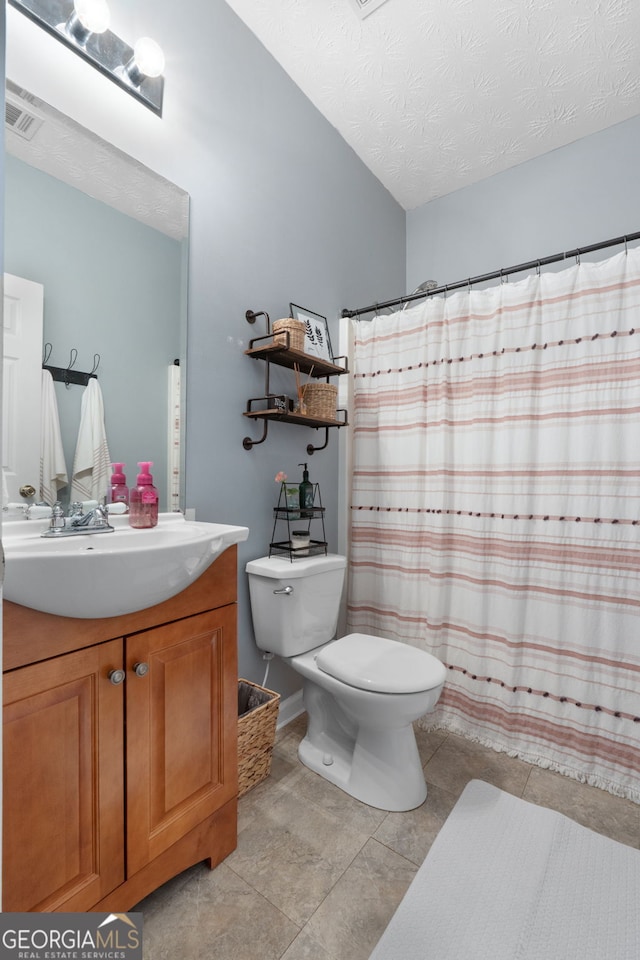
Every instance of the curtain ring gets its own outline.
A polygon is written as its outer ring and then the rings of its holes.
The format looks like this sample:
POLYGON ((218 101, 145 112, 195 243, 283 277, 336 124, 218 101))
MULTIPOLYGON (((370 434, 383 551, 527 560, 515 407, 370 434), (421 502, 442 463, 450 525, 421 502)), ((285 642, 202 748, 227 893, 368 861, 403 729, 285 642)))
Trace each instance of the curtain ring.
POLYGON ((580 266, 581 262, 580 258, 580 254, 579 250, 576 254, 576 265, 579 266, 580 266))
POLYGON ((540 277, 541 271, 541 263, 539 259, 537 262, 536 271, 537 277, 540 277))
POLYGON ((627 236, 625 236, 624 239, 625 255, 629 254, 628 253, 628 245, 627 236))

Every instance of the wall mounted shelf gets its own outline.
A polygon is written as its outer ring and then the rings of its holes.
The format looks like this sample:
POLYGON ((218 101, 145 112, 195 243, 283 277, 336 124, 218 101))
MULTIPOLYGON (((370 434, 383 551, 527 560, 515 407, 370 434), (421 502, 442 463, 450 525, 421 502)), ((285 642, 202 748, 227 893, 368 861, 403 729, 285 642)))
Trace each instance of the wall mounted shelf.
POLYGON ((273 364, 303 373, 314 379, 326 379, 348 373, 347 359, 339 356, 331 362, 291 348, 289 333, 285 333, 285 343, 274 342, 274 334, 271 330, 268 313, 248 310, 245 315, 248 322, 254 323, 258 316, 266 317, 267 334, 251 340, 244 355, 265 362, 265 395, 247 400, 247 408, 243 415, 251 420, 263 420, 263 433, 261 438, 254 440, 248 436, 243 439, 243 447, 247 450, 266 441, 269 421, 276 421, 321 429, 325 428, 325 442, 322 446, 307 445, 307 454, 311 455, 327 446, 329 428, 348 426, 347 410, 337 409, 335 419, 320 418, 296 412, 290 408, 290 398, 270 392, 270 365, 273 364), (335 360, 344 360, 344 364, 336 363, 335 360))

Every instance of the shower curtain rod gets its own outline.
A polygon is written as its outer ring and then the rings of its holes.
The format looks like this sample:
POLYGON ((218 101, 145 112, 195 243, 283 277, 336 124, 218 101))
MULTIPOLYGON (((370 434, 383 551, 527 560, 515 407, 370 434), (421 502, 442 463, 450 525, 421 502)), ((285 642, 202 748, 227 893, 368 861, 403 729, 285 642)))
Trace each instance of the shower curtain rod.
POLYGON ((463 288, 481 282, 503 278, 511 274, 533 269, 556 262, 616 245, 626 244, 631 241, 640 240, 640 232, 636 232, 621 237, 559 253, 539 259, 520 264, 456 282, 436 287, 427 291, 408 295, 384 302, 353 310, 343 309, 341 314, 342 318, 358 318, 363 314, 375 312, 381 309, 396 306, 441 293, 463 288))

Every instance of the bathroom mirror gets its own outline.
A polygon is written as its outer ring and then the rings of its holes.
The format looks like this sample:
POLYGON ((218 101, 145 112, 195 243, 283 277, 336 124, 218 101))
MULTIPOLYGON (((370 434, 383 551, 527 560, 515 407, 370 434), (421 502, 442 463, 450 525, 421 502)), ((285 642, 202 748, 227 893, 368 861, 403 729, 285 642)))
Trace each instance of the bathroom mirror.
MULTIPOLYGON (((125 463, 128 485, 134 485, 138 461, 154 461, 153 474, 163 510, 183 509, 184 471, 184 368, 186 343, 189 198, 185 192, 8 80, 5 132, 5 272, 41 286, 43 297, 42 333, 37 362, 74 372, 95 373, 102 392, 110 460, 125 463)), ((72 382, 75 376, 54 382, 69 485, 60 491, 60 500, 68 500, 85 384, 72 382)), ((12 377, 4 378, 4 437, 15 438, 13 446, 25 449, 34 438, 16 431, 15 411, 37 402, 35 397, 6 396, 12 377)), ((11 477, 5 439, 3 453, 4 477, 11 477)), ((8 497, 15 501, 21 481, 17 480, 8 497)), ((22 479, 38 487, 39 477, 22 479)), ((9 334, 5 315, 5 344, 9 334)), ((23 378, 14 376, 14 388, 23 378)))

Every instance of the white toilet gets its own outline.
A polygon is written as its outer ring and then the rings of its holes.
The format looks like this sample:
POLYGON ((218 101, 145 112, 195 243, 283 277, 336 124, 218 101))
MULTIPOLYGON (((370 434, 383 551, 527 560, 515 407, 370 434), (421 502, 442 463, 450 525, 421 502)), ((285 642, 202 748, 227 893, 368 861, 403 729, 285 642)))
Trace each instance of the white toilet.
POLYGON ((304 678, 304 705, 308 715, 308 732, 298 748, 299 759, 308 767, 365 804, 391 811, 406 811, 423 804, 427 791, 412 724, 415 720, 434 708, 445 683, 446 667, 432 655, 397 641, 356 633, 334 641, 346 565, 344 556, 330 555, 291 560, 280 557, 264 557, 247 563, 254 630, 258 648, 281 657, 304 678))

